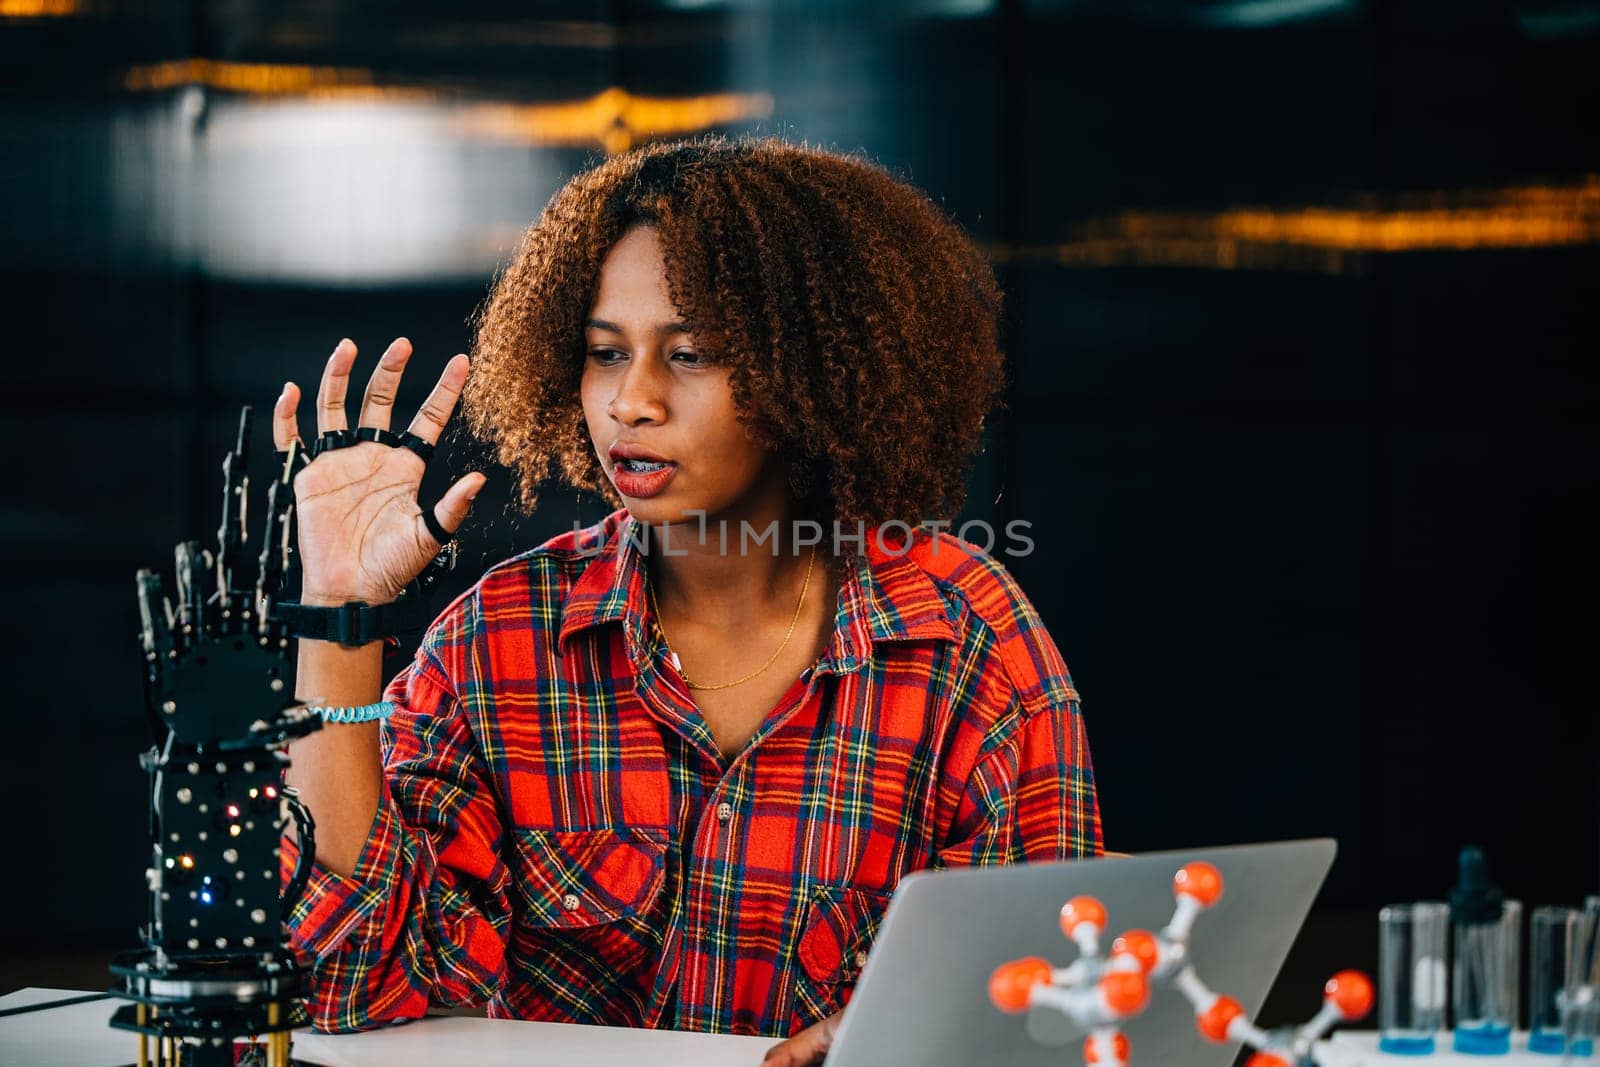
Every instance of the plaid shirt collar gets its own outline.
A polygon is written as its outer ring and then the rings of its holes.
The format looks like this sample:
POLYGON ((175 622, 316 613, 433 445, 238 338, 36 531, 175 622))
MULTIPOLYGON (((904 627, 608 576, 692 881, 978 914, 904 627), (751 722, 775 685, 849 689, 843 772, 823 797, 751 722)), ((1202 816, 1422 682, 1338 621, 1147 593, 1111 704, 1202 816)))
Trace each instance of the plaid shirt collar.
MULTIPOLYGON (((886 548, 869 532, 864 553, 855 555, 842 587, 832 639, 816 670, 839 674, 857 671, 869 661, 872 645, 878 642, 933 639, 956 640, 944 599, 912 556, 929 535, 917 536, 909 552, 894 543, 886 548)), ((562 607, 559 647, 564 651, 569 637, 578 631, 621 620, 629 658, 637 670, 649 656, 643 550, 647 530, 622 508, 594 528, 595 536, 576 547, 578 556, 595 556, 572 587, 562 607)))

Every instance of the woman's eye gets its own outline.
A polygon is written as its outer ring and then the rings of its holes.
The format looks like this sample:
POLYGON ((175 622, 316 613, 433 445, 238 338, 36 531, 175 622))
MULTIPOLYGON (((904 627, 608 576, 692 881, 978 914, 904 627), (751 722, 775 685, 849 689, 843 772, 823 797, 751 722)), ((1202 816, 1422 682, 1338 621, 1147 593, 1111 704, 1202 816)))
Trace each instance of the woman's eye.
MULTIPOLYGON (((713 362, 712 358, 704 353, 688 350, 681 350, 671 354, 670 359, 678 361, 684 365, 695 366, 709 365, 713 362)), ((595 349, 588 352, 589 358, 602 365, 609 365, 627 357, 625 353, 611 349, 595 349)))

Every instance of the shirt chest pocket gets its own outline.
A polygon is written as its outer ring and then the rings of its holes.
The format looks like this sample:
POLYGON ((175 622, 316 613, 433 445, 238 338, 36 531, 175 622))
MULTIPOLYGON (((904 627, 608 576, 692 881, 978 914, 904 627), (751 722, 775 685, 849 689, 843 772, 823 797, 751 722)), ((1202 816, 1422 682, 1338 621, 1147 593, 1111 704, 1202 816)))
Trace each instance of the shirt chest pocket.
POLYGON ((659 895, 665 878, 666 834, 624 828, 575 831, 513 830, 512 875, 530 925, 541 928, 577 930, 647 914, 659 895))
POLYGON ((810 1025, 842 1009, 848 1001, 872 945, 891 895, 849 886, 812 886, 796 950, 799 967, 796 983, 796 995, 790 1021, 790 1033, 810 1025))

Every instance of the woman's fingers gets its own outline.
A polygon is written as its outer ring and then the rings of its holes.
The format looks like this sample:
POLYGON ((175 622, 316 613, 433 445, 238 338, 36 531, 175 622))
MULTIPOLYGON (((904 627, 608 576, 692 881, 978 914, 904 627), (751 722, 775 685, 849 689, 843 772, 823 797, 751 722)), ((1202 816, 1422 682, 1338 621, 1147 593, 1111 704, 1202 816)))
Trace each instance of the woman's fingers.
POLYGON ((763 1067, 813 1067, 822 1063, 832 1044, 842 1013, 838 1012, 798 1032, 779 1044, 769 1048, 762 1062, 763 1067))
POLYGON ((434 506, 434 517, 444 530, 453 532, 459 529, 467 517, 473 499, 486 482, 486 476, 480 472, 472 472, 464 476, 452 485, 434 506))
POLYGON ((392 342, 380 359, 369 380, 357 425, 389 430, 394 402, 405 366, 412 353, 412 346, 406 338, 401 337, 392 342))
POLYGON ((439 380, 410 424, 409 431, 431 443, 436 443, 458 400, 466 380, 470 362, 465 354, 457 354, 447 364, 439 380))
POLYGON ((273 408, 272 431, 275 451, 284 451, 299 435, 298 430, 297 411, 300 395, 299 387, 293 382, 286 382, 283 389, 273 408))
POLYGON ((317 422, 319 434, 348 428, 345 406, 350 372, 357 354, 356 346, 348 339, 342 339, 326 363, 317 399, 317 422))

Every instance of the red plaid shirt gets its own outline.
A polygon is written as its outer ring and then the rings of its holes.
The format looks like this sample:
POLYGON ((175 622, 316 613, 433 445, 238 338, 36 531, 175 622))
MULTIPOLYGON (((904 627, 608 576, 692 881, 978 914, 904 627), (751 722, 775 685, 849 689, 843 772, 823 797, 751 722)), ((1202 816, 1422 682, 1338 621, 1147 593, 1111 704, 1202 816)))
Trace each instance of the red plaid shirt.
POLYGON ((833 635, 821 660, 796 679, 744 749, 729 761, 722 757, 648 616, 636 523, 624 510, 497 566, 442 614, 385 695, 397 708, 382 730, 387 782, 376 821, 351 879, 318 865, 291 919, 295 943, 316 956, 312 1017, 321 1030, 354 1030, 421 1016, 429 1006, 487 1002, 492 1016, 784 1036, 843 1007, 895 886, 907 871, 1099 855, 1101 830, 1084 727, 1068 669, 1026 597, 999 563, 964 541, 918 529, 910 546, 868 544, 841 587, 833 635))

